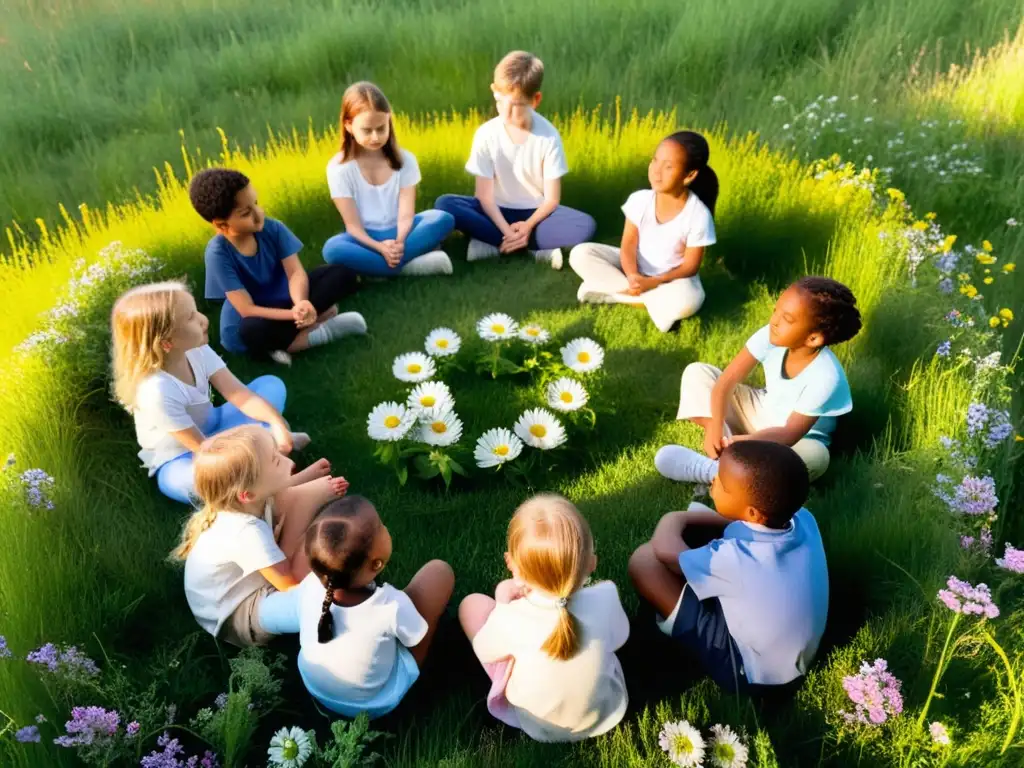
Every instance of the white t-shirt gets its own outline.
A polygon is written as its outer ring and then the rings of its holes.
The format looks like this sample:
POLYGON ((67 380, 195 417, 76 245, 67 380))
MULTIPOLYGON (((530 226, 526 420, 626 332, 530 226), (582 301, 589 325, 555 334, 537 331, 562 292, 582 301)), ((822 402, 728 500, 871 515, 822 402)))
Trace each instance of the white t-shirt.
POLYGON ((403 164, 401 169, 393 172, 385 183, 378 185, 370 184, 362 174, 356 161, 340 162, 340 154, 332 158, 327 165, 326 172, 331 198, 349 198, 354 199, 363 227, 368 230, 385 230, 397 227, 399 210, 399 190, 417 185, 422 180, 417 160, 411 152, 401 149, 403 164))
POLYGON ((682 253, 676 250, 682 242, 686 247, 699 247, 713 245, 716 241, 714 223, 710 212, 697 195, 690 193, 682 210, 673 219, 662 223, 658 222, 655 209, 656 193, 649 188, 632 193, 622 207, 625 217, 636 226, 639 232, 637 263, 639 271, 644 275, 653 276, 663 274, 679 266, 682 262, 682 253))
POLYGON ((169 433, 195 427, 202 431, 212 409, 209 378, 227 365, 208 344, 186 351, 185 356, 193 371, 195 384, 191 385, 162 370, 145 377, 138 385, 133 413, 140 450, 138 455, 151 476, 164 463, 189 451, 186 447, 169 433))
POLYGON ((574 657, 565 661, 554 659, 541 649, 557 624, 559 612, 554 598, 534 592, 510 603, 497 605, 473 641, 473 649, 484 664, 514 657, 513 667, 505 692, 508 702, 514 707, 523 731, 537 741, 576 741, 601 734, 616 726, 624 715, 628 702, 626 685, 620 663, 614 652, 627 641, 630 626, 613 582, 601 582, 576 592, 568 606, 582 628, 581 648, 574 657))
POLYGON ((836 417, 852 410, 852 397, 844 369, 832 351, 825 346, 798 376, 791 379, 784 375, 784 364, 788 348, 771 345, 769 326, 765 325, 746 341, 746 349, 763 365, 766 384, 764 407, 769 419, 767 427, 783 427, 793 411, 807 416, 819 416, 807 435, 827 444, 836 424, 836 417))
POLYGON ((266 520, 246 513, 220 510, 211 526, 199 536, 186 560, 184 571, 184 583, 187 601, 198 623, 212 635, 217 636, 226 620, 245 599, 268 584, 260 570, 284 561, 286 557, 275 540, 272 529, 266 520))
POLYGON ((483 124, 475 133, 469 158, 465 167, 472 175, 494 180, 494 198, 498 206, 514 209, 535 209, 544 202, 544 181, 563 177, 569 170, 562 142, 557 129, 543 116, 533 113, 530 133, 525 142, 519 145, 513 143, 501 118, 496 117, 483 124))

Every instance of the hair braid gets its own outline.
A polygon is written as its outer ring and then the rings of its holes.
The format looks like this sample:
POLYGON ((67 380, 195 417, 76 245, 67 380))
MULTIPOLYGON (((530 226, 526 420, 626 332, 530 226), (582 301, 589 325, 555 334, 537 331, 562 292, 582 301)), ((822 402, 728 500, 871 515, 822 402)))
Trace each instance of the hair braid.
POLYGON ((861 315, 856 305, 856 299, 852 291, 845 285, 830 278, 818 276, 807 276, 799 280, 794 284, 810 301, 816 322, 816 330, 822 334, 825 346, 846 341, 854 337, 862 327, 861 315))
POLYGON ((328 577, 327 579, 325 595, 322 607, 321 615, 318 624, 318 641, 321 643, 326 643, 333 639, 334 628, 333 617, 330 610, 334 600, 334 587, 332 578, 328 577))

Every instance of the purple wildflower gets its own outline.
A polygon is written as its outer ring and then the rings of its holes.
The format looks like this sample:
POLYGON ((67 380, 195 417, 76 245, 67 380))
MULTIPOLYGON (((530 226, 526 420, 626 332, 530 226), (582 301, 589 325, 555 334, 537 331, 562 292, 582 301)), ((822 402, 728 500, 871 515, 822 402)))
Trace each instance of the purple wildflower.
POLYGON ((933 743, 944 746, 950 744, 950 737, 947 729, 942 723, 935 721, 930 724, 929 730, 933 743))
POLYGON ((39 713, 35 718, 35 722, 38 724, 42 724, 48 722, 47 718, 43 714, 39 713))
POLYGON ((30 505, 37 508, 42 507, 53 510, 55 506, 49 495, 55 486, 55 480, 42 469, 34 468, 21 473, 20 478, 24 488, 26 498, 30 505))
POLYGON ((126 736, 130 738, 134 738, 139 732, 141 727, 139 721, 131 721, 126 727, 126 736))
POLYGON ((14 735, 16 741, 22 743, 38 743, 42 740, 37 725, 28 725, 17 730, 14 735))
POLYGON ((1015 573, 1024 573, 1024 550, 1017 549, 1010 544, 1006 544, 1003 557, 995 560, 996 566, 1015 573))
POLYGON ((65 728, 66 734, 53 741, 59 746, 69 748, 91 745, 108 741, 117 733, 120 721, 120 716, 118 712, 113 710, 108 711, 101 707, 91 706, 89 707, 73 707, 72 712, 72 720, 65 722, 65 728))
POLYGON ((147 756, 143 757, 140 763, 140 768, 221 768, 216 756, 213 752, 207 750, 202 757, 196 756, 191 756, 186 759, 179 757, 184 755, 185 751, 177 738, 173 738, 166 732, 158 738, 157 744, 163 751, 154 750, 147 756))
POLYGON ((48 643, 43 646, 29 653, 26 657, 26 662, 44 665, 52 672, 56 672, 59 667, 58 654, 58 649, 52 643, 48 643))
POLYGON ((227 705, 228 699, 228 693, 221 693, 216 697, 215 702, 215 706, 217 710, 223 709, 227 705))
POLYGON ((960 328, 964 327, 968 324, 963 318, 962 314, 957 310, 953 309, 945 316, 946 321, 950 323, 954 327, 960 328))
POLYGON ((86 656, 74 646, 69 646, 61 649, 50 642, 26 655, 26 661, 44 666, 52 673, 58 673, 71 678, 85 678, 94 677, 99 674, 99 669, 95 662, 86 656))
POLYGON ((965 549, 969 549, 974 546, 976 540, 974 536, 962 535, 960 538, 960 544, 961 548, 965 549))
POLYGON ((843 717, 849 722, 857 722, 874 726, 882 724, 890 717, 895 717, 901 714, 903 709, 903 699, 900 691, 902 683, 888 671, 885 659, 876 659, 873 664, 862 663, 859 674, 844 677, 842 685, 851 701, 856 705, 853 713, 842 712, 843 717))
POLYGON ((993 477, 987 475, 981 478, 967 475, 955 489, 952 498, 946 500, 952 511, 966 515, 977 516, 992 514, 999 502, 993 477))
MULTIPOLYGON (((935 265, 939 272, 947 275, 957 269, 960 257, 956 251, 949 251, 936 258, 935 265)), ((948 293, 952 291, 943 291, 948 293)))
POLYGON ((981 432, 988 422, 990 415, 989 408, 985 405, 981 403, 971 403, 968 408, 966 419, 967 429, 967 433, 969 437, 973 437, 981 432))
POLYGON ((954 284, 951 278, 946 277, 939 281, 938 286, 938 290, 942 293, 948 295, 953 293, 954 288, 954 284))
POLYGON ((990 418, 988 424, 988 431, 984 438, 986 448, 993 449, 1012 435, 1014 430, 1010 418, 1009 412, 1005 410, 993 410, 990 414, 990 418))
POLYGON ((991 593, 987 585, 982 583, 974 586, 967 582, 958 579, 954 576, 950 576, 947 582, 948 589, 939 590, 937 594, 938 599, 948 608, 955 613, 969 615, 976 615, 991 619, 997 618, 1000 614, 998 607, 992 602, 991 593))
POLYGON ((0 659, 9 658, 13 657, 13 653, 9 648, 5 637, 0 634, 0 659))
POLYGON ((951 351, 951 347, 952 345, 950 340, 946 340, 938 345, 937 349, 935 354, 940 357, 948 357, 951 351))

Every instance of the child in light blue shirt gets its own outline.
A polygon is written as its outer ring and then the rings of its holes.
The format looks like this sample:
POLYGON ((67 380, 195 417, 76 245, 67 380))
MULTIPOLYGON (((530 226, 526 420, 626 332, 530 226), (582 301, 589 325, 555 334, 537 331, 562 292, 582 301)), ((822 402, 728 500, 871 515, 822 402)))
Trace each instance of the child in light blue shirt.
POLYGON ((766 440, 791 446, 806 464, 812 481, 824 474, 830 462, 828 446, 838 416, 850 412, 853 406, 849 385, 843 367, 829 347, 853 338, 861 329, 861 318, 853 294, 845 285, 826 277, 803 277, 780 294, 769 323, 753 334, 724 371, 705 363, 692 363, 683 372, 677 418, 691 420, 705 429, 704 456, 683 446, 669 445, 659 450, 654 462, 660 473, 674 480, 709 484, 717 469, 716 460, 726 445, 750 439, 766 440), (766 385, 762 390, 741 383, 759 363, 763 366, 766 385))
POLYGON ((828 608, 828 572, 822 541, 814 516, 802 507, 810 485, 806 467, 790 447, 768 441, 748 440, 724 448, 710 490, 717 511, 695 503, 685 512, 671 512, 661 519, 651 541, 638 548, 629 562, 629 572, 636 589, 665 619, 658 620, 660 629, 692 651, 716 682, 730 690, 746 690, 753 686, 785 685, 805 675, 817 651, 825 627, 828 608), (707 545, 691 548, 694 533, 701 528, 712 529, 717 536, 707 545))

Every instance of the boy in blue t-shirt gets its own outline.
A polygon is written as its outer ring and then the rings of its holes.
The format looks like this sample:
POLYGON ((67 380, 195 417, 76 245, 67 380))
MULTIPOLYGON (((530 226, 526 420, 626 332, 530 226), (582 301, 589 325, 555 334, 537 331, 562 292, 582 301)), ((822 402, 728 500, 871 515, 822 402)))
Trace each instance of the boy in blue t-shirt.
POLYGON ((194 209, 218 231, 205 248, 206 299, 225 299, 220 321, 220 344, 230 352, 269 353, 277 362, 290 363, 290 354, 327 343, 346 335, 366 333, 366 322, 357 312, 338 314, 336 302, 356 290, 356 274, 341 265, 323 265, 307 274, 297 255, 303 245, 283 223, 265 216, 247 176, 235 170, 215 168, 200 171, 193 179, 188 190, 194 209))
POLYGON ((733 691, 787 684, 806 674, 818 648, 826 623, 828 604, 828 573, 822 541, 814 516, 802 507, 809 489, 808 469, 790 447, 770 441, 752 440, 731 444, 722 451, 710 490, 717 512, 701 504, 692 504, 686 512, 670 512, 661 519, 650 542, 636 549, 629 562, 629 574, 638 592, 663 618, 658 623, 661 630, 693 651, 716 683, 733 691), (694 549, 686 541, 694 532, 690 527, 713 528, 720 537, 694 549))

